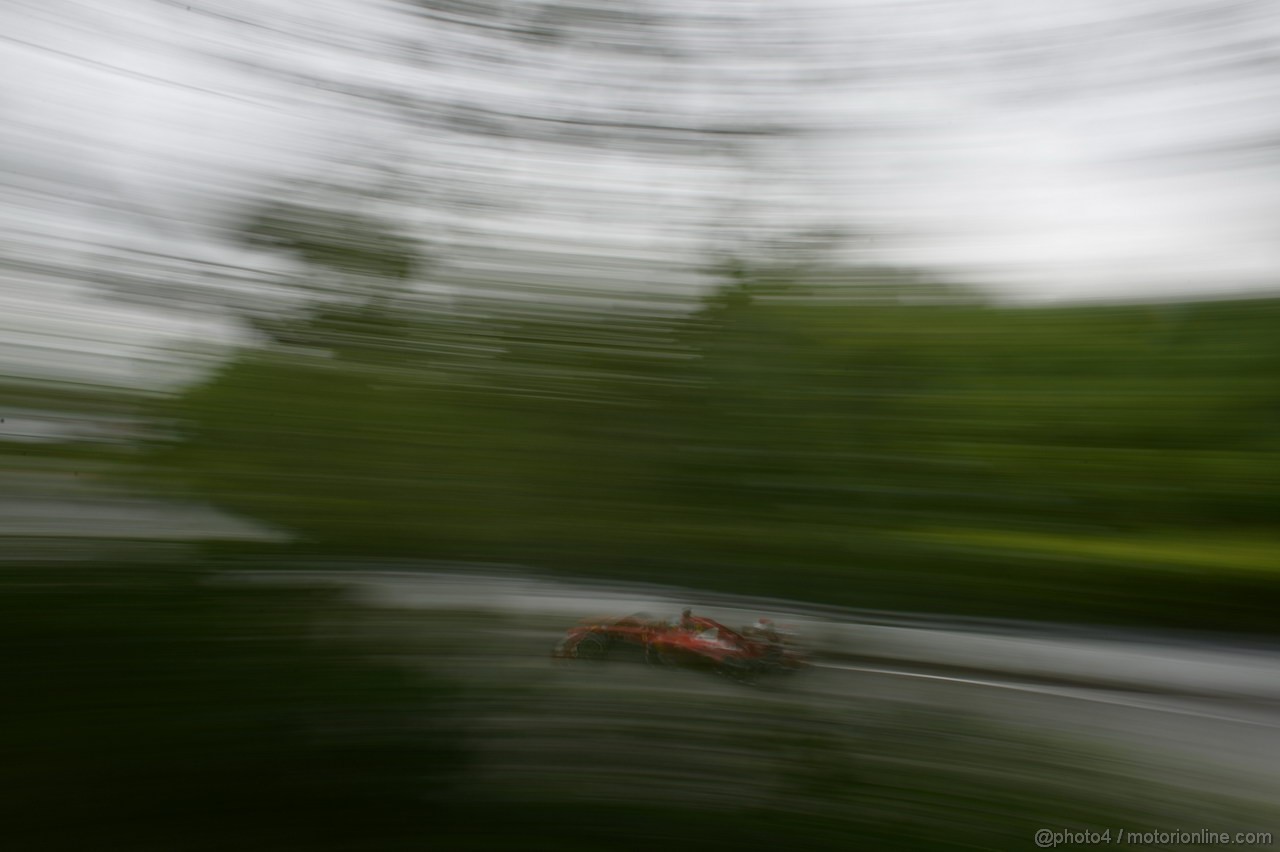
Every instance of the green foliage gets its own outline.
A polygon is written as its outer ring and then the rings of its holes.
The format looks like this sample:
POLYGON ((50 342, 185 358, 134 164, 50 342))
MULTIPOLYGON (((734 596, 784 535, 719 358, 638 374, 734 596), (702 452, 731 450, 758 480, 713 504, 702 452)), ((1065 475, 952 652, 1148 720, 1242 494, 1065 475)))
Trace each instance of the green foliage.
POLYGON ((417 247, 409 240, 394 233, 382 222, 357 214, 286 202, 278 202, 258 211, 242 228, 243 238, 251 245, 286 251, 316 268, 369 276, 378 279, 397 281, 407 278, 420 261, 417 247))
POLYGON ((1111 547, 1106 539, 1158 541, 1170 531, 1209 542, 1269 541, 1262 529, 1280 513, 1278 301, 1074 308, 994 308, 945 288, 891 278, 809 286, 741 277, 689 317, 659 321, 572 309, 520 314, 461 309, 448 316, 366 305, 347 310, 328 307, 292 324, 293 345, 246 352, 177 403, 184 439, 159 459, 227 506, 293 530, 315 549, 522 562, 560 570, 632 576, 839 602, 1031 616, 1102 618, 1258 626, 1276 585, 1251 556, 1247 578, 1234 577, 1229 543, 1219 566, 1203 556, 1171 578, 1162 548, 1111 547), (1192 614, 1185 608, 1219 581, 1232 589, 1222 610, 1192 614), (992 531, 1039 533, 1044 550, 1002 546, 992 531), (1166 587, 1157 606, 1143 590, 1155 576, 1166 587), (1095 543, 1066 553, 1057 543, 1078 535, 1095 543), (954 531, 986 531, 982 544, 954 531))

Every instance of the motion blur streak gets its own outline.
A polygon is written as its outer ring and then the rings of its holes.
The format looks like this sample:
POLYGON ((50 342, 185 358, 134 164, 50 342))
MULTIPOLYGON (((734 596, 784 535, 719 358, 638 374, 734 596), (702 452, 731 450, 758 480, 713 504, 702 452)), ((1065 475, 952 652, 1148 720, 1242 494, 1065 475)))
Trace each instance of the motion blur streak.
POLYGON ((0 11, 0 627, 4 642, 0 815, 14 849, 567 850, 682 845, 811 849, 1029 848, 1037 831, 1275 831, 1278 739, 1276 609, 1280 602, 1280 321, 1277 174, 1280 132, 1280 8, 1264 0, 793 0, 312 0, 10 0, 0 11), (688 653, 700 668, 551 652, 568 630, 640 612, 641 660, 688 653), (765 626, 732 657, 700 656, 705 626, 661 632, 687 606, 726 627, 774 617, 796 627, 798 672, 779 673, 782 635, 765 626))

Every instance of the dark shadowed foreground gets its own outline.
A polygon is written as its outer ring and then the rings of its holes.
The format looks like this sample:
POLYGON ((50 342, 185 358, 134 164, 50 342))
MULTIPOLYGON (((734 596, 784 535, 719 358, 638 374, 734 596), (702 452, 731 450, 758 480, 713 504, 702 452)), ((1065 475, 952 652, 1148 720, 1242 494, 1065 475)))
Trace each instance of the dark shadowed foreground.
POLYGON ((113 849, 146 850, 638 849, 681 841, 725 850, 765 844, 793 848, 1028 848, 1037 828, 1152 827, 1264 828, 1255 807, 1220 793, 1213 777, 1184 764, 1171 778, 1197 780, 1200 789, 1158 781, 1126 750, 996 722, 942 692, 913 694, 860 683, 809 680, 785 689, 751 689, 694 673, 630 667, 553 666, 546 656, 546 631, 538 619, 454 609, 432 613, 363 609, 328 591, 214 584, 198 566, 170 564, 139 569, 107 565, 5 569, 3 607, 6 701, 0 785, 7 836, 15 849, 113 849))

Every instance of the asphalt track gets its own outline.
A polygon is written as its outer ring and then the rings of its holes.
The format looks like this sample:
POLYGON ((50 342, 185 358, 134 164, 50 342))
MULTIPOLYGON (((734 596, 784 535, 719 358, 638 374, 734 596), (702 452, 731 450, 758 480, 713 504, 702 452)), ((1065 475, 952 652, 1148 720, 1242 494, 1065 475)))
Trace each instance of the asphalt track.
MULTIPOLYGON (((404 612, 463 611, 499 613, 509 637, 492 658, 525 668, 548 665, 547 652, 561 632, 580 618, 607 613, 648 612, 670 616, 686 605, 733 626, 764 614, 793 624, 813 642, 815 669, 785 687, 789 696, 835 712, 863 697, 881 698, 907 707, 948 708, 1010 732, 1049 732, 1121 756, 1112 768, 1129 776, 1239 798, 1271 809, 1280 799, 1280 652, 1244 638, 1114 632, 1059 625, 957 620, 900 613, 835 612, 782 601, 754 601, 662 587, 579 584, 525 574, 510 565, 458 572, 458 566, 435 565, 426 570, 372 570, 370 565, 332 565, 237 574, 237 581, 333 583, 348 587, 362 603, 404 612)), ((683 690, 687 699, 707 690, 727 694, 740 687, 713 679, 647 671, 621 675, 643 679, 645 688, 683 690)), ((1280 810, 1275 825, 1254 828, 1280 830, 1280 810)))
POLYGON ((1171 783, 1193 791, 1206 790, 1258 803, 1280 803, 1280 705, 1218 695, 1197 696, 1180 693, 1137 692, 1087 685, 1077 686, 1023 682, 1001 674, 957 676, 916 670, 820 661, 816 666, 837 681, 817 688, 830 699, 852 691, 868 691, 905 700, 952 707, 1013 730, 1048 731, 1125 754, 1125 771, 1136 778, 1171 783))

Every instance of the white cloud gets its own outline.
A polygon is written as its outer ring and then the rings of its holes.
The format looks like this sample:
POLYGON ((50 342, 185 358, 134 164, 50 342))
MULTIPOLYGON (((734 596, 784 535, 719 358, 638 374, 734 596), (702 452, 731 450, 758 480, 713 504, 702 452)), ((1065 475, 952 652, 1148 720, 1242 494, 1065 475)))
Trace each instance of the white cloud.
MULTIPOLYGON (((1280 157, 1280 77, 1272 45, 1280 34, 1280 7, 1261 2, 1222 7, 1209 0, 1140 3, 1135 0, 895 2, 813 0, 790 7, 765 7, 778 21, 745 34, 758 42, 754 67, 727 53, 670 74, 677 93, 668 104, 685 118, 728 107, 747 117, 787 114, 824 129, 806 143, 758 155, 765 169, 742 183, 777 219, 843 217, 852 229, 886 233, 873 250, 877 258, 927 265, 1037 298, 1147 297, 1275 286, 1280 250, 1271 238, 1280 213, 1273 189, 1280 157), (787 68, 843 81, 786 87, 787 68), (723 79, 747 94, 730 103, 716 94, 723 79), (801 34, 807 43, 789 52, 784 33, 801 34)), ((722 161, 611 153, 575 160, 555 148, 511 139, 485 148, 351 107, 352 99, 256 73, 247 61, 324 75, 333 82, 379 85, 558 115, 569 104, 605 106, 626 71, 645 68, 643 60, 580 51, 569 66, 504 72, 500 64, 457 65, 458 51, 485 49, 484 38, 417 30, 402 6, 368 0, 330 0, 300 6, 278 0, 177 4, 123 0, 102 7, 53 1, 44 5, 6 6, 0 14, 0 158, 6 202, 0 212, 0 242, 9 252, 95 240, 223 257, 216 228, 228 205, 271 187, 279 176, 366 164, 400 170, 436 193, 433 172, 488 187, 512 209, 470 213, 462 232, 500 242, 520 237, 571 248, 574 240, 667 259, 663 239, 694 256, 699 241, 675 238, 715 213, 715 193, 735 183, 722 161)), ((32 277, 6 276, 9 298, 81 305, 84 288, 50 289, 32 277)), ((141 349, 168 334, 134 313, 135 343, 141 349)), ((439 227, 465 214, 451 209, 417 214, 415 228, 439 227)), ((661 107, 659 93, 635 102, 661 107)))

